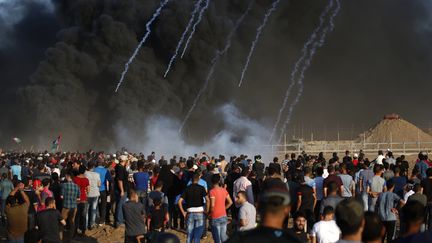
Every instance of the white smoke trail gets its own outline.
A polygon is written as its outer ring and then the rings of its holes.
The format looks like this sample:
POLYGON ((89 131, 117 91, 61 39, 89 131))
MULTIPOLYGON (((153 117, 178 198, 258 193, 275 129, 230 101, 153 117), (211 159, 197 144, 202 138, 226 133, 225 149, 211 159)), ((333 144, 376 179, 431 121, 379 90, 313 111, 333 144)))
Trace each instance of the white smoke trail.
POLYGON ((257 29, 257 32, 254 40, 252 43, 251 48, 247 57, 246 62, 242 70, 242 72, 238 87, 241 87, 242 84, 244 79, 245 74, 249 66, 250 61, 263 30, 268 22, 269 18, 272 14, 277 8, 277 7, 280 2, 280 0, 275 0, 272 4, 271 6, 266 13, 263 20, 261 24, 257 29))
POLYGON ((210 0, 206 0, 205 6, 201 8, 200 12, 198 16, 198 20, 195 23, 192 28, 192 30, 187 40, 181 55, 181 59, 183 59, 183 58, 190 43, 190 42, 192 39, 197 27, 202 20, 203 15, 206 10, 208 9, 210 2, 210 0))
POLYGON ((178 43, 175 51, 172 57, 171 58, 165 73, 164 76, 164 78, 166 78, 171 69, 172 66, 174 62, 178 55, 180 49, 185 39, 186 35, 190 30, 194 22, 196 15, 200 9, 200 7, 202 3, 204 0, 197 0, 196 2, 189 21, 178 43))
POLYGON ((215 56, 212 60, 210 69, 206 78, 203 86, 199 91, 192 105, 182 123, 179 130, 179 133, 181 133, 185 125, 196 106, 198 101, 203 94, 207 87, 210 80, 213 75, 216 66, 221 56, 222 56, 228 51, 231 46, 233 37, 240 25, 248 14, 252 7, 255 0, 251 0, 249 3, 248 7, 241 17, 239 18, 233 28, 229 34, 227 38, 226 44, 222 50, 217 50, 215 56))
POLYGON ((278 142, 280 143, 285 132, 286 128, 289 124, 291 120, 293 111, 300 99, 303 93, 304 85, 305 71, 309 68, 318 48, 321 48, 325 43, 326 37, 329 32, 333 31, 335 27, 334 24, 334 20, 337 16, 340 10, 340 4, 339 0, 336 0, 336 8, 330 17, 329 24, 323 31, 319 40, 314 44, 313 48, 311 48, 309 57, 306 61, 302 69, 300 76, 298 80, 299 90, 292 104, 290 105, 286 120, 285 121, 281 128, 281 131, 278 142))
POLYGON ((131 57, 125 65, 125 68, 123 72, 115 90, 115 92, 117 92, 124 80, 125 76, 129 70, 129 66, 133 61, 136 57, 139 51, 150 35, 151 33, 151 28, 150 28, 152 24, 161 13, 161 10, 166 6, 169 1, 170 0, 163 0, 158 8, 146 25, 146 33, 137 47, 131 57))
POLYGON ((318 25, 314 30, 308 40, 304 45, 302 49, 302 54, 295 64, 292 72, 291 73, 291 83, 286 91, 282 105, 279 110, 277 118, 272 130, 268 143, 271 143, 276 133, 277 128, 279 125, 282 115, 286 108, 290 94, 296 82, 296 76, 298 73, 300 67, 304 61, 308 54, 309 46, 313 44, 318 34, 324 26, 325 22, 325 19, 329 13, 334 4, 334 0, 329 0, 328 4, 320 16, 320 21, 318 25))

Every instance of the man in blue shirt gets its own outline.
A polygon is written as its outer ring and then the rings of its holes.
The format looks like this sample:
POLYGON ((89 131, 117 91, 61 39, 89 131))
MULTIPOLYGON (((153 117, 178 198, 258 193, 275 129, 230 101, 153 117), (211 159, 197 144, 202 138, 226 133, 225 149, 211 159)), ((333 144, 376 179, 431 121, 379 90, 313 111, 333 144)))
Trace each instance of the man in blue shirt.
POLYGON ((98 173, 100 176, 101 181, 101 185, 99 189, 100 191, 100 202, 99 207, 100 213, 99 226, 101 226, 105 223, 106 219, 107 196, 108 194, 107 189, 109 189, 108 184, 109 182, 110 184, 112 180, 111 175, 109 171, 105 166, 105 162, 102 158, 98 160, 98 165, 94 170, 94 172, 98 173))
POLYGON ((427 153, 425 152, 421 152, 418 156, 419 161, 415 166, 418 170, 421 178, 420 178, 421 180, 425 178, 427 178, 426 172, 429 167, 428 163, 426 162, 428 158, 427 153))
POLYGON ((16 175, 21 182, 21 167, 18 162, 18 160, 14 160, 12 164, 14 164, 11 167, 11 171, 12 177, 16 175))
POLYGON ((133 174, 133 177, 135 185, 135 190, 139 198, 139 200, 143 205, 147 205, 147 197, 148 183, 150 179, 150 174, 149 176, 148 170, 144 165, 144 161, 139 161, 137 165, 138 167, 138 172, 133 174))

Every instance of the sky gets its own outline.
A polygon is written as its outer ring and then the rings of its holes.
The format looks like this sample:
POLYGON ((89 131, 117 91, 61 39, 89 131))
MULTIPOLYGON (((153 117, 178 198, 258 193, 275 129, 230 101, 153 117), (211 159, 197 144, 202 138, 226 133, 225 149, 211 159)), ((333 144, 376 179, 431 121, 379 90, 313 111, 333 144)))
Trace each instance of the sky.
MULTIPOLYGON (((112 92, 124 64, 144 32, 144 25, 159 1, 100 1, 45 0, 29 1, 0 0, 0 86, 0 108, 6 116, 0 122, 0 138, 24 137, 28 144, 46 144, 60 133, 70 137, 68 148, 81 148, 80 141, 90 141, 86 146, 100 142, 100 148, 118 147, 120 141, 124 143, 124 128, 130 129, 126 134, 138 134, 136 139, 145 136, 139 132, 150 123, 156 123, 154 116, 164 116, 178 124, 185 115, 203 82, 214 50, 221 46, 234 21, 239 17, 247 4, 246 0, 223 0, 212 3, 195 37, 187 57, 176 65, 167 80, 160 77, 187 21, 193 1, 180 0, 168 6, 153 27, 154 33, 140 55, 120 94, 116 95, 112 92)), ((304 94, 295 110, 288 131, 292 136, 294 129, 313 130, 317 137, 323 136, 323 130, 334 134, 337 129, 357 134, 375 124, 387 113, 397 113, 407 120, 421 127, 431 126, 430 99, 432 66, 432 1, 412 0, 342 0, 342 9, 335 22, 336 28, 328 37, 325 46, 319 50, 306 75, 304 94)), ((289 77, 295 62, 299 57, 302 46, 318 22, 319 16, 327 1, 309 0, 283 1, 270 20, 260 40, 241 89, 236 87, 243 63, 258 25, 272 0, 257 0, 255 6, 238 31, 231 50, 222 59, 208 89, 191 118, 182 139, 200 145, 224 131, 230 131, 233 125, 221 116, 220 109, 234 106, 246 120, 266 129, 271 129, 290 81, 289 77)))

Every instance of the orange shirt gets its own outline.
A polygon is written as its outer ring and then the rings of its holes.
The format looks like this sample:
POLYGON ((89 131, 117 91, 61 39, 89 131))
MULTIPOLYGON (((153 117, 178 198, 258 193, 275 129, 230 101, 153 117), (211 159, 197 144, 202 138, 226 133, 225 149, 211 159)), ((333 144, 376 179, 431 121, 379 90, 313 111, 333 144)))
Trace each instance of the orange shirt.
POLYGON ((211 213, 211 217, 214 219, 226 216, 226 212, 225 205, 226 199, 228 196, 229 195, 226 189, 219 187, 220 188, 215 188, 211 190, 210 191, 210 198, 215 198, 215 202, 214 209, 211 213))

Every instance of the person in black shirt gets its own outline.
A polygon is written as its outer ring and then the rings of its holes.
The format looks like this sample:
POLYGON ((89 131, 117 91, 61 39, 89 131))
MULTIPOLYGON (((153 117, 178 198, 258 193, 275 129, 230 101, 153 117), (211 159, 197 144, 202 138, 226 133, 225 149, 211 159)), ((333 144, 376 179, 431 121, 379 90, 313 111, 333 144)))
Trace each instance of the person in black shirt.
POLYGON ((265 164, 261 162, 263 161, 262 160, 261 155, 258 155, 254 157, 255 161, 253 165, 252 170, 256 173, 256 177, 259 182, 263 182, 262 181, 264 177, 265 164))
POLYGON ((36 216, 36 221, 43 243, 52 243, 61 242, 60 237, 60 229, 59 224, 66 225, 66 221, 62 217, 60 213, 56 208, 56 204, 54 198, 48 197, 45 201, 46 209, 39 212, 36 216))
POLYGON ((277 157, 274 157, 273 162, 269 164, 269 169, 270 167, 274 168, 277 174, 281 175, 282 171, 282 168, 277 157))
POLYGON ((122 208, 125 202, 126 202, 127 194, 129 189, 128 174, 125 167, 127 163, 127 156, 123 155, 121 156, 120 157, 120 162, 115 168, 115 188, 114 186, 115 192, 116 205, 115 214, 115 227, 118 227, 119 225, 124 223, 123 213, 122 208))
POLYGON ((192 180, 192 184, 186 188, 184 192, 181 196, 178 203, 180 210, 187 221, 187 242, 199 242, 204 230, 204 213, 209 211, 209 203, 207 203, 207 207, 205 208, 206 205, 205 202, 209 202, 209 198, 204 187, 198 184, 200 177, 200 173, 194 173, 192 180), (184 209, 183 203, 187 204, 186 205, 186 212, 184 209))
POLYGON ((297 211, 302 211, 305 213, 308 224, 308 230, 310 230, 314 223, 314 211, 313 211, 316 204, 316 198, 313 189, 305 183, 304 177, 303 177, 298 178, 299 182, 300 182, 300 186, 297 190, 297 211))
POLYGON ((305 231, 306 218, 305 214, 301 211, 296 213, 295 212, 293 219, 294 223, 293 228, 289 229, 288 231, 292 233, 296 238, 302 242, 308 242, 307 234, 305 231))
POLYGON ((256 228, 248 231, 238 232, 233 235, 226 243, 247 243, 251 242, 270 243, 292 242, 294 243, 301 242, 291 233, 284 229, 283 225, 290 212, 290 198, 287 186, 280 180, 270 180, 272 181, 266 184, 267 188, 263 188, 263 193, 260 198, 259 204, 259 208, 262 218, 262 224, 256 228))

